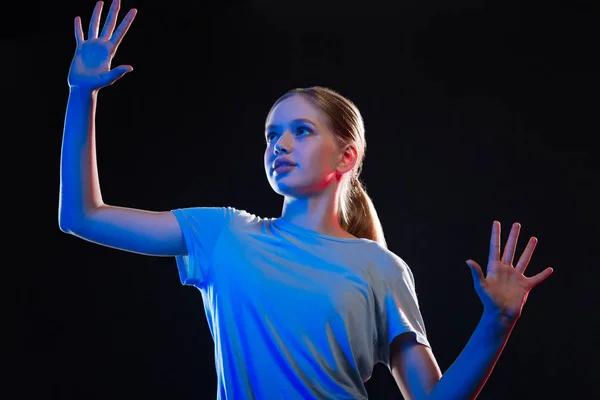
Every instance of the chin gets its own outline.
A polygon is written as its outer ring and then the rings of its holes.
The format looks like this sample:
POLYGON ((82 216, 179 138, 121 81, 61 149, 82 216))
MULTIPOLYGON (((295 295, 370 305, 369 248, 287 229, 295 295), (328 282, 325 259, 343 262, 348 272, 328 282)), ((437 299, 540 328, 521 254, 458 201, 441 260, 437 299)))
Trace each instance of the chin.
POLYGON ((303 185, 299 185, 293 182, 287 182, 287 177, 282 177, 278 179, 272 176, 269 182, 274 192, 282 196, 287 197, 301 197, 305 195, 303 189, 303 185))
POLYGON ((284 184, 276 183, 272 183, 271 186, 274 192, 282 196, 289 196, 293 197, 297 196, 297 190, 298 189, 293 186, 284 184))
POLYGON ((306 185, 294 185, 280 182, 276 182, 271 185, 274 191, 278 194, 282 196, 294 199, 302 198, 306 198, 313 197, 319 194, 320 190, 315 190, 314 186, 306 185))

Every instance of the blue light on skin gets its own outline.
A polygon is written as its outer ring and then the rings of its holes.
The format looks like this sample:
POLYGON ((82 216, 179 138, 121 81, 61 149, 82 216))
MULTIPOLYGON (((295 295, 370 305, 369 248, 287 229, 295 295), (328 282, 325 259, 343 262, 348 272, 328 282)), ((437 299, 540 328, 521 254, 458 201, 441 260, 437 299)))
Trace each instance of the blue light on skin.
POLYGON ((282 218, 299 226, 319 232, 340 237, 347 237, 348 233, 340 228, 337 216, 338 209, 337 200, 342 178, 345 173, 351 172, 357 161, 357 151, 352 145, 342 148, 326 123, 326 119, 320 110, 299 94, 285 99, 274 108, 267 118, 265 131, 266 145, 264 156, 264 165, 267 178, 273 190, 284 197, 282 218), (273 168, 273 163, 280 156, 292 162, 296 166, 279 175, 273 168))

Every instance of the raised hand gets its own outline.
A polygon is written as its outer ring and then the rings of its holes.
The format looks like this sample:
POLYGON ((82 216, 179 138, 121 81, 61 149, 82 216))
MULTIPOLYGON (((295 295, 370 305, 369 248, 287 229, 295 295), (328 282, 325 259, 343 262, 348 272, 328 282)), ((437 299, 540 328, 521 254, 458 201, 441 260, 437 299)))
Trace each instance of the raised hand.
POLYGON ((87 41, 85 40, 80 17, 75 17, 75 35, 77 48, 71 64, 67 82, 71 88, 77 87, 94 90, 110 85, 127 73, 134 69, 129 65, 121 65, 111 70, 111 62, 119 45, 129 28, 138 10, 131 9, 123 19, 119 26, 115 29, 120 6, 120 0, 113 0, 104 25, 99 35, 99 28, 103 5, 102 1, 97 2, 90 22, 87 41))
POLYGON ((530 238, 525 250, 519 259, 516 266, 512 266, 521 225, 514 222, 502 256, 500 255, 501 246, 500 235, 501 227, 498 221, 493 222, 489 256, 487 268, 487 273, 485 277, 479 264, 472 260, 467 260, 467 264, 471 267, 475 289, 484 306, 484 312, 494 313, 512 323, 519 318, 530 291, 552 274, 553 268, 547 268, 533 277, 525 277, 524 273, 529 263, 537 242, 535 237, 530 238))

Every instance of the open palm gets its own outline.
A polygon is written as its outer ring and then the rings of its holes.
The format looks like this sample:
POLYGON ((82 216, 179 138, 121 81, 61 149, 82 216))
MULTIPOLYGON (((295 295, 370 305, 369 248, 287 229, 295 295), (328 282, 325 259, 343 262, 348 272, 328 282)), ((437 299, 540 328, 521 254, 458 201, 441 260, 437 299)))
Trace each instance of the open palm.
POLYGON ((474 260, 468 260, 467 264, 471 267, 475 288, 484 306, 484 310, 501 316, 511 321, 515 321, 519 318, 530 291, 552 274, 553 268, 547 268, 533 277, 525 277, 524 273, 529 263, 537 242, 535 237, 530 238, 525 250, 519 259, 516 266, 512 266, 521 225, 514 222, 501 258, 500 252, 501 248, 500 237, 501 226, 497 220, 493 222, 486 277, 482 272, 482 268, 474 260))
POLYGON ((99 34, 100 19, 102 12, 103 2, 97 2, 90 21, 87 40, 85 41, 80 17, 75 17, 75 33, 77 48, 70 67, 68 82, 70 87, 80 87, 94 90, 111 84, 128 72, 134 69, 128 65, 122 65, 111 70, 111 63, 118 47, 129 28, 136 14, 136 9, 130 10, 115 31, 116 22, 120 7, 120 0, 114 0, 111 6, 101 33, 99 34))

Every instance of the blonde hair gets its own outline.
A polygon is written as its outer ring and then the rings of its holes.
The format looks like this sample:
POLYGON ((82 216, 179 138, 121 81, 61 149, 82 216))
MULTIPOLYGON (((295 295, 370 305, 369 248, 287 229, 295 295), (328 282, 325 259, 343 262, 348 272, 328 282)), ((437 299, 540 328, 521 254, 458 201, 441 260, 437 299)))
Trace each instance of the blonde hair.
POLYGON ((382 227, 373 203, 366 190, 366 186, 359 180, 366 151, 366 144, 364 122, 356 105, 348 99, 331 89, 317 86, 307 88, 298 88, 288 91, 273 104, 271 110, 283 100, 294 95, 299 95, 306 99, 323 113, 340 146, 353 145, 357 151, 357 163, 353 170, 347 174, 342 184, 339 200, 339 221, 342 229, 359 238, 366 238, 378 242, 383 246, 387 247, 382 227))

